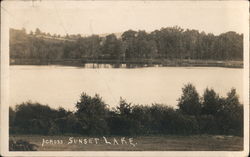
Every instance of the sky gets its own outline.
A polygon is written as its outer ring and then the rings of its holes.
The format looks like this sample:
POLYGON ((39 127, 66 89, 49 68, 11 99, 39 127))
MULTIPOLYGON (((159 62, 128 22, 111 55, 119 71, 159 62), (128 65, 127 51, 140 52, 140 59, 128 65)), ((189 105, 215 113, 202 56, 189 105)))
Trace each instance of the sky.
POLYGON ((33 31, 37 28, 44 32, 48 32, 51 34, 58 34, 62 35, 69 34, 78 34, 85 35, 111 33, 119 33, 130 29, 137 30, 145 30, 148 32, 164 27, 179 26, 185 29, 196 29, 208 33, 212 33, 216 35, 229 31, 234 31, 238 33, 243 33, 246 20, 248 17, 246 13, 248 10, 247 2, 242 2, 223 1, 219 2, 213 1, 206 1, 202 2, 194 1, 179 2, 169 1, 109 1, 49 1, 7 2, 1 4, 3 14, 9 21, 9 27, 18 29, 25 28, 27 32, 33 31))

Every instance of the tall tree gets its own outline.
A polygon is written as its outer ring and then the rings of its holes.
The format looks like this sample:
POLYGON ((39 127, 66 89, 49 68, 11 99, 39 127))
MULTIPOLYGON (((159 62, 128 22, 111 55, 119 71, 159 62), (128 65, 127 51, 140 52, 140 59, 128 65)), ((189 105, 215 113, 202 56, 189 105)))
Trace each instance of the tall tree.
POLYGON ((193 85, 189 83, 190 84, 185 85, 182 89, 182 93, 181 98, 177 101, 179 101, 178 104, 179 107, 182 112, 189 115, 194 115, 196 116, 200 114, 201 112, 201 105, 199 95, 196 89, 193 85))

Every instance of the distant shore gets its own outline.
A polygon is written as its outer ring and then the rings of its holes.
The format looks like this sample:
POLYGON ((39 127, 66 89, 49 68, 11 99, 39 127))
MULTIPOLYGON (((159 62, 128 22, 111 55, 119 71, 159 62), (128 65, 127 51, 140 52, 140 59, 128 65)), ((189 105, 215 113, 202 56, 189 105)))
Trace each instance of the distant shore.
POLYGON ((154 66, 161 67, 216 67, 237 68, 243 68, 243 61, 225 61, 209 60, 205 60, 177 59, 171 59, 173 60, 167 59, 139 60, 138 59, 130 60, 112 60, 104 59, 106 60, 96 59, 87 60, 81 59, 62 59, 58 60, 40 59, 10 59, 10 65, 58 65, 75 66, 86 67, 84 66, 96 68, 102 67, 121 68, 129 68, 146 67, 150 67, 154 66), (111 65, 109 66, 104 66, 106 65, 111 65))

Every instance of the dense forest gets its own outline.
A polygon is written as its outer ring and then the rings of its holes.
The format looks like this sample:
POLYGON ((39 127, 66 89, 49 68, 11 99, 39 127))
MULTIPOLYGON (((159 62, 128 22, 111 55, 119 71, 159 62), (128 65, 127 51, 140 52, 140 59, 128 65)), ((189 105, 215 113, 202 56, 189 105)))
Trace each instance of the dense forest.
POLYGON ((166 59, 170 60, 174 60, 178 59, 183 60, 206 60, 229 61, 243 61, 243 35, 232 31, 216 35, 210 33, 200 32, 197 30, 183 29, 177 26, 159 29, 151 32, 150 33, 142 30, 137 31, 131 30, 125 31, 119 37, 115 34, 110 34, 105 36, 93 35, 85 37, 79 35, 69 35, 61 36, 56 34, 52 35, 48 33, 43 32, 38 29, 34 32, 27 33, 25 29, 20 30, 14 29, 10 29, 10 58, 12 62, 20 60, 38 60, 46 62, 61 60, 97 61, 110 60, 114 63, 120 63, 126 61, 147 61, 162 60, 166 59))
POLYGON ((135 105, 128 103, 122 98, 115 109, 110 109, 106 103, 102 99, 99 95, 90 96, 85 93, 82 94, 79 100, 74 104, 76 109, 75 111, 67 111, 63 108, 53 109, 46 105, 32 102, 25 102, 16 106, 14 109, 10 107, 9 114, 9 128, 10 134, 36 134, 45 135, 76 134, 92 136, 93 135, 151 135, 162 135, 177 134, 182 135, 203 134, 230 135, 243 136, 243 105, 240 103, 235 88, 228 92, 226 97, 221 97, 212 89, 206 88, 202 96, 199 95, 195 87, 191 84, 186 84, 182 89, 182 94, 178 101, 178 108, 175 109, 163 104, 141 105, 135 105))

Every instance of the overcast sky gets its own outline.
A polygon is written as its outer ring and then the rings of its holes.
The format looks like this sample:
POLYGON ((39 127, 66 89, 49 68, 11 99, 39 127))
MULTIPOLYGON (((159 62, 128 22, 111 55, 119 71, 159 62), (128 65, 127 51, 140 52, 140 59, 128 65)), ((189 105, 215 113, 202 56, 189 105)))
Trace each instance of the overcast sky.
POLYGON ((130 1, 121 1, 115 2, 91 1, 87 2, 79 1, 71 2, 69 1, 65 2, 41 1, 33 2, 7 2, 2 5, 4 15, 9 17, 9 23, 10 27, 19 29, 23 27, 28 31, 38 28, 44 32, 54 33, 63 35, 67 34, 80 34, 84 35, 123 32, 129 29, 138 30, 145 30, 149 32, 164 27, 174 26, 177 25, 183 28, 195 29, 209 33, 218 34, 229 31, 235 31, 239 33, 243 33, 243 28, 248 17, 246 13, 248 10, 247 2, 213 2, 173 2, 155 1, 157 2, 141 1, 132 2, 130 1))

